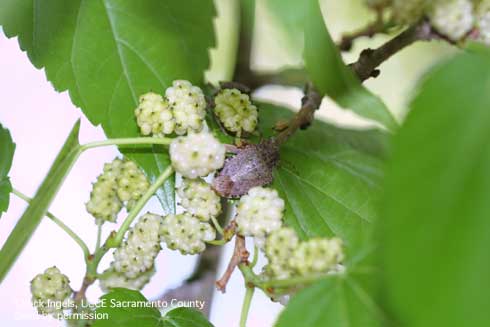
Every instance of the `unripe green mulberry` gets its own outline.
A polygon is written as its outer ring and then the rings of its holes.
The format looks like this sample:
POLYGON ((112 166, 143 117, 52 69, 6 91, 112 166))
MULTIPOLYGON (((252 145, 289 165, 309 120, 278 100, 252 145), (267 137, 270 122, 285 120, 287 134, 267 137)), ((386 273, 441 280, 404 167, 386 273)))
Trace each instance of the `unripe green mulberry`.
POLYGON ((127 277, 133 279, 153 268, 155 258, 161 249, 159 231, 163 222, 163 217, 155 214, 147 213, 140 217, 134 227, 129 230, 127 238, 120 247, 115 250, 114 255, 114 260, 111 265, 115 271, 123 274, 127 277))
POLYGON ((226 150, 224 145, 219 142, 214 136, 206 132, 202 132, 196 134, 192 133, 186 136, 179 137, 173 140, 169 149, 172 164, 176 171, 185 177, 193 179, 198 177, 202 177, 207 175, 222 167, 224 163, 226 150))
POLYGON ((284 200, 280 198, 276 190, 262 187, 255 187, 250 189, 247 195, 242 196, 237 206, 236 222, 238 227, 238 232, 244 236, 251 236, 256 237, 259 242, 268 234, 281 227, 284 208, 284 200))
POLYGON ((214 100, 215 104, 214 112, 222 124, 228 131, 236 133, 237 135, 241 135, 242 131, 252 133, 256 127, 258 119, 258 112, 257 107, 252 104, 248 95, 243 93, 236 89, 222 89, 216 96, 214 100))
POLYGON ((125 288, 135 290, 140 290, 150 281, 151 277, 155 274, 155 270, 151 269, 147 271, 140 274, 133 278, 128 278, 124 273, 120 273, 116 271, 112 267, 103 272, 102 276, 99 281, 101 289, 105 292, 109 292, 112 288, 125 288))
POLYGON ((265 268, 266 273, 273 278, 284 279, 290 277, 295 273, 289 264, 289 261, 300 242, 296 232, 291 228, 287 227, 283 227, 272 232, 267 238, 265 242, 264 252, 268 260, 268 264, 265 268))
POLYGON ((182 183, 177 190, 177 193, 181 200, 181 204, 188 212, 201 220, 206 221, 210 220, 211 217, 216 217, 221 211, 221 205, 220 198, 205 181, 200 178, 196 179, 191 179, 183 178, 182 183))
POLYGON ((67 276, 61 273, 59 269, 55 267, 52 267, 45 270, 43 274, 37 274, 31 282, 31 287, 32 301, 34 306, 38 311, 38 313, 43 315, 52 314, 56 317, 56 314, 64 310, 60 306, 67 308, 71 300, 71 296, 73 292, 69 284, 70 282, 67 276))
POLYGON ((136 120, 142 135, 148 135, 163 136, 174 132, 175 122, 173 115, 167 100, 160 95, 152 92, 149 92, 139 97, 139 104, 135 111, 136 120))
POLYGON ((131 210, 133 206, 141 197, 148 189, 150 185, 145 175, 133 161, 128 160, 124 160, 120 168, 120 172, 116 180, 117 182, 117 194, 120 200, 126 203, 127 210, 131 210))
POLYGON ((116 158, 113 162, 105 164, 103 172, 97 179, 93 186, 90 196, 90 200, 86 204, 86 210, 97 219, 105 221, 115 222, 118 214, 122 207, 122 203, 117 195, 117 184, 116 180, 119 175, 122 164, 122 160, 116 158))
POLYGON ((433 1, 431 9, 428 13, 432 26, 440 33, 455 41, 459 41, 473 28, 474 24, 473 3, 469 0, 436 0, 438 1, 433 1))
POLYGON ((213 227, 209 223, 200 221, 198 218, 194 217, 188 213, 182 213, 184 214, 170 215, 166 216, 160 230, 160 234, 169 248, 173 250, 178 250, 183 254, 196 254, 204 251, 206 246, 205 242, 213 241, 216 237, 216 233, 213 227))
POLYGON ((171 108, 175 122, 175 132, 179 135, 183 135, 189 132, 200 132, 203 126, 203 122, 206 114, 206 106, 207 104, 202 90, 198 87, 192 85, 189 81, 183 80, 174 80, 172 86, 172 87, 167 88, 165 94, 171 108))
POLYGON ((341 240, 337 238, 328 239, 324 238, 314 238, 300 244, 298 248, 294 252, 289 262, 290 266, 294 269, 301 275, 319 274, 326 273, 335 269, 337 265, 341 263, 344 257, 341 240))

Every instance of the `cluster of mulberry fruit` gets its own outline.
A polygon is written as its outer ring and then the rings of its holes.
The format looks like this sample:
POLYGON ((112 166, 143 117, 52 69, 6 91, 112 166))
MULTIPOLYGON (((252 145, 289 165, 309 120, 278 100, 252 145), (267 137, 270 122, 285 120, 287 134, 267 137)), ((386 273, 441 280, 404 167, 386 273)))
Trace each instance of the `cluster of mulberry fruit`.
POLYGON ((266 238, 264 251, 269 263, 264 268, 265 275, 271 278, 283 279, 298 276, 304 276, 329 273, 338 271, 344 257, 342 245, 342 241, 338 238, 313 238, 306 241, 300 241, 293 229, 286 227, 282 227, 272 233, 266 238))
POLYGON ((490 0, 366 0, 366 4, 373 9, 386 8, 391 9, 392 15, 395 21, 401 24, 411 24, 425 17, 428 19, 435 30, 442 35, 455 42, 471 39, 490 45, 490 0))
MULTIPOLYGON (((206 244, 216 239, 217 216, 221 214, 221 198, 204 178, 223 168, 225 163, 226 147, 214 135, 207 131, 205 119, 207 102, 201 89, 184 80, 177 80, 161 95, 151 92, 141 96, 139 105, 135 110, 136 121, 143 136, 159 137, 174 134, 174 138, 168 147, 172 166, 183 178, 176 191, 183 212, 164 216, 148 213, 141 216, 127 232, 123 241, 115 250, 109 268, 97 276, 102 290, 106 292, 117 287, 140 290, 147 284, 155 273, 155 260, 162 248, 162 242, 169 249, 178 251, 185 255, 199 253, 205 250, 206 244)), ((239 235, 253 237, 267 258, 269 263, 264 267, 264 277, 269 278, 287 278, 301 275, 320 274, 332 271, 343 259, 342 245, 339 239, 314 239, 301 242, 293 229, 284 226, 283 219, 285 204, 275 189, 258 186, 250 188, 240 199, 236 208, 236 231, 239 235)), ((104 165, 103 171, 94 183, 86 209, 99 222, 115 222, 123 207, 130 211, 151 186, 143 172, 133 161, 117 158, 104 165)), ((238 137, 255 132, 258 120, 258 110, 252 103, 249 96, 236 89, 223 89, 214 96, 213 106, 214 114, 224 128, 238 137)), ((41 314, 58 314, 63 310, 59 305, 50 307, 49 302, 71 303, 73 293, 67 277, 53 266, 35 277, 31 283, 32 301, 41 314)))
POLYGON ((115 222, 118 214, 124 205, 129 211, 149 187, 149 183, 145 175, 134 162, 126 159, 122 160, 117 158, 110 163, 106 163, 102 173, 93 185, 89 200, 86 204, 86 210, 97 219, 104 221, 115 222))
MULTIPOLYGON (((198 87, 185 80, 175 80, 170 88, 166 88, 164 96, 151 92, 140 96, 138 106, 135 110, 136 121, 143 136, 152 135, 158 137, 173 134, 182 135, 201 132, 205 124, 205 120, 207 103, 203 91, 198 87)), ((251 133, 255 131, 258 119, 258 109, 252 103, 249 96, 237 89, 223 89, 214 97, 214 113, 225 129, 239 136, 244 132, 251 133)))
POLYGON ((284 200, 280 198, 276 190, 263 187, 254 187, 245 195, 239 201, 235 220, 237 225, 237 231, 240 235, 253 237, 256 243, 263 251, 269 263, 264 267, 264 276, 268 278, 284 279, 296 276, 322 274, 337 271, 344 258, 341 239, 335 238, 315 238, 305 241, 300 241, 294 230, 283 225, 284 200))

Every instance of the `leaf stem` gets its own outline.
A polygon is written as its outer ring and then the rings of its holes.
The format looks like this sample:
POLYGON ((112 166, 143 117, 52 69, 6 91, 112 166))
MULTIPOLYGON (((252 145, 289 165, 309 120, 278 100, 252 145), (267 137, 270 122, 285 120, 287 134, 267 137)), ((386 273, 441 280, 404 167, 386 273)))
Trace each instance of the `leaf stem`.
POLYGON ((215 228, 218 232, 219 234, 224 235, 224 233, 223 229, 217 220, 216 217, 212 216, 211 219, 212 222, 215 228))
MULTIPOLYGON (((59 227, 69 235, 80 247, 83 252, 85 261, 90 256, 90 252, 87 246, 83 240, 71 229, 66 225, 59 219, 51 213, 47 211, 46 216, 51 220, 59 227)), ((30 203, 32 199, 23 193, 16 189, 12 187, 12 193, 21 199, 29 203, 30 203)))
POLYGON ((102 230, 103 220, 99 219, 98 221, 97 219, 97 236, 95 248, 95 252, 97 252, 99 250, 101 243, 101 238, 102 230))
POLYGON ((256 265, 258 261, 258 258, 259 250, 257 245, 254 245, 254 250, 252 260, 250 264, 250 268, 253 269, 256 265))
POLYGON ((121 138, 109 139, 102 141, 91 142, 80 146, 80 149, 82 152, 89 149, 94 148, 113 145, 145 145, 143 144, 150 145, 168 145, 172 142, 171 138, 146 137, 145 137, 137 137, 133 138, 121 138))
POLYGON ((254 286, 250 287, 247 286, 245 295, 244 300, 242 306, 240 321, 239 327, 246 327, 246 323, 248 316, 252 299, 254 294, 255 288, 254 286))

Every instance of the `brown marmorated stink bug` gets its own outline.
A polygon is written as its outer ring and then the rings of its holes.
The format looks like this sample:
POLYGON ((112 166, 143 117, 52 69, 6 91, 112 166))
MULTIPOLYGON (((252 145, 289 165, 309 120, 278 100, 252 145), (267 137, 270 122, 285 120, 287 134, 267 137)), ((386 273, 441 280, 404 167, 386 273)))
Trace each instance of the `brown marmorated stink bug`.
POLYGON ((239 197, 247 193, 251 188, 268 184, 272 182, 273 178, 273 168, 279 163, 279 147, 273 138, 261 141, 259 144, 248 144, 241 148, 233 148, 232 152, 237 153, 232 157, 226 159, 224 166, 215 178, 212 185, 215 191, 222 197, 233 198, 239 197))

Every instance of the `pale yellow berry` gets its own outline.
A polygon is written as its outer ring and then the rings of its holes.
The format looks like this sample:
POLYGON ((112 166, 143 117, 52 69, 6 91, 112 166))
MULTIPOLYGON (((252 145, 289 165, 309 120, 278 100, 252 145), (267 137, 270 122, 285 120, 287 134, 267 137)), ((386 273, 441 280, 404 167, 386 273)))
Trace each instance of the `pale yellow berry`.
POLYGON ((52 314, 56 317, 57 313, 61 312, 65 309, 69 308, 69 303, 71 300, 71 296, 73 292, 69 284, 70 282, 67 276, 61 273, 59 269, 55 267, 52 267, 45 270, 44 273, 36 275, 31 282, 31 286, 32 302, 34 306, 38 311, 38 313, 43 315, 52 314))
POLYGON ((124 202, 129 211, 133 206, 149 188, 150 184, 147 179, 145 175, 133 161, 128 160, 124 160, 121 166, 119 174, 116 179, 117 185, 117 194, 120 200, 124 202))
POLYGON ((431 8, 428 13, 431 23, 437 31, 454 41, 459 41, 473 28, 475 19, 473 12, 473 3, 469 0, 437 0, 432 2, 431 8))
POLYGON ((105 164, 104 167, 103 174, 99 175, 96 181, 93 185, 89 200, 86 204, 86 210, 97 219, 104 221, 115 222, 118 214, 122 207, 122 203, 117 195, 117 177, 119 176, 122 163, 121 159, 115 159, 113 162, 105 164))
POLYGON ((236 222, 238 227, 238 231, 241 235, 257 237, 260 240, 270 233, 280 228, 282 224, 283 213, 284 209, 284 200, 280 198, 276 190, 269 188, 259 187, 255 187, 250 189, 247 195, 242 196, 237 206, 236 222))
POLYGON ((167 100, 160 95, 152 92, 148 92, 140 97, 138 106, 135 110, 135 114, 140 131, 142 135, 148 135, 163 136, 174 132, 175 122, 173 115, 167 100))
POLYGON ((215 104, 214 112, 222 124, 228 131, 236 133, 239 135, 244 131, 245 132, 251 133, 256 129, 258 118, 258 112, 257 107, 252 104, 248 95, 243 93, 236 89, 222 89, 217 95, 214 100, 215 104))
POLYGON ((341 263, 344 257, 341 239, 335 238, 330 239, 322 238, 314 238, 300 244, 298 248, 294 252, 290 259, 289 264, 292 268, 296 270, 298 274, 303 275, 318 274, 327 273, 336 269, 337 265, 341 263))
POLYGON ((184 214, 170 215, 166 216, 160 230, 160 234, 166 243, 168 248, 174 250, 178 250, 183 254, 196 254, 205 250, 206 246, 205 242, 211 241, 215 239, 216 233, 213 227, 209 223, 200 221, 198 218, 194 217, 188 213, 182 213, 184 214))
POLYGON ((147 213, 140 217, 135 226, 128 231, 127 237, 120 247, 115 250, 114 255, 114 260, 111 265, 116 272, 121 273, 128 278, 133 279, 153 268, 155 258, 161 249, 159 231, 163 222, 163 217, 155 214, 147 213))
POLYGON ((125 288, 133 290, 140 290, 149 282, 151 278, 155 273, 154 267, 151 269, 139 274, 133 278, 128 278, 124 273, 120 273, 116 271, 112 267, 103 272, 102 276, 99 280, 100 285, 101 289, 105 292, 109 292, 112 288, 125 288))
POLYGON ((212 189, 209 184, 200 178, 192 179, 183 178, 181 185, 178 187, 177 192, 180 198, 182 207, 183 207, 191 214, 203 221, 207 221, 213 217, 217 217, 221 211, 221 206, 220 197, 212 189))
POLYGON ((266 256, 268 260, 268 264, 265 268, 266 273, 271 277, 281 279, 289 278, 294 275, 294 271, 289 264, 289 261, 295 250, 299 245, 300 241, 296 233, 292 228, 287 227, 283 227, 274 231, 266 238, 264 250, 266 256))
POLYGON ((202 132, 196 134, 192 133, 188 135, 174 139, 170 145, 169 153, 171 158, 172 164, 176 171, 185 177, 193 179, 198 177, 202 177, 207 175, 222 167, 224 163, 226 149, 224 145, 219 142, 212 134, 206 132, 202 132))
POLYGON ((206 107, 207 105, 204 94, 200 88, 192 85, 189 81, 183 80, 174 80, 172 86, 172 87, 167 88, 165 94, 171 108, 175 122, 175 133, 179 135, 183 135, 189 132, 200 132, 202 129, 204 120, 206 113, 206 107))

